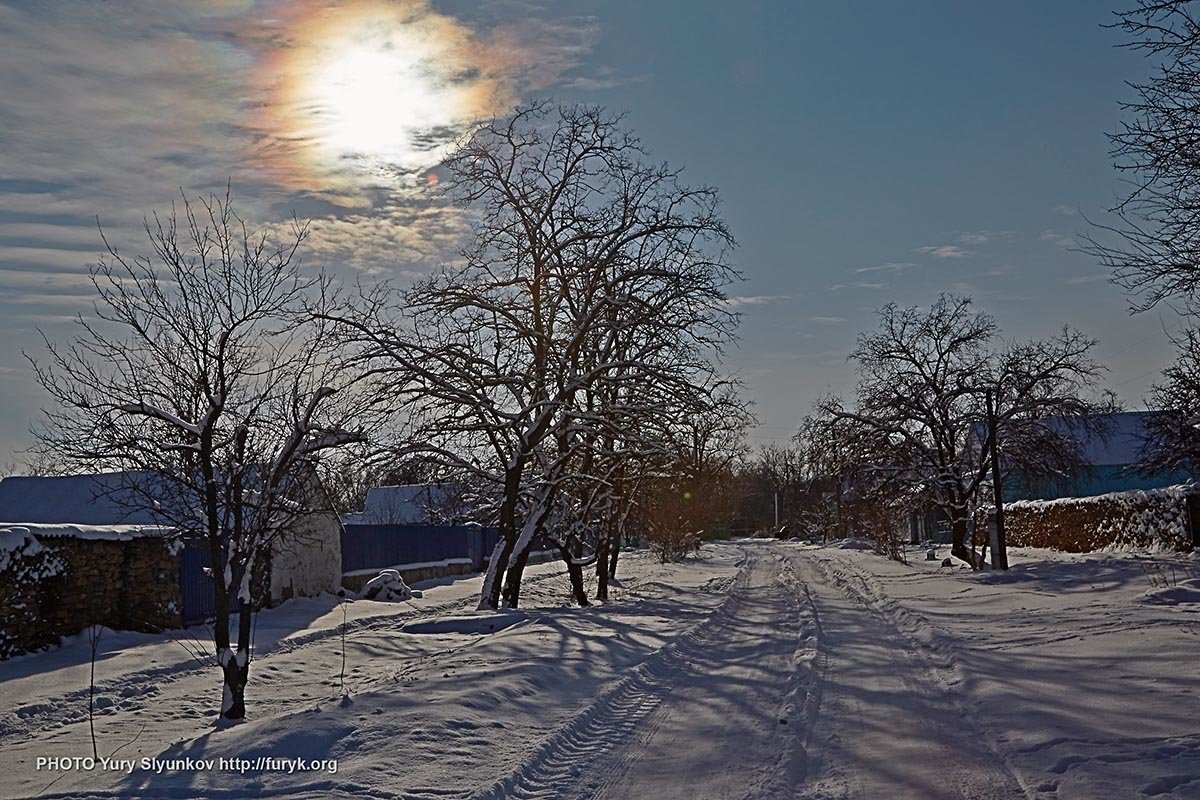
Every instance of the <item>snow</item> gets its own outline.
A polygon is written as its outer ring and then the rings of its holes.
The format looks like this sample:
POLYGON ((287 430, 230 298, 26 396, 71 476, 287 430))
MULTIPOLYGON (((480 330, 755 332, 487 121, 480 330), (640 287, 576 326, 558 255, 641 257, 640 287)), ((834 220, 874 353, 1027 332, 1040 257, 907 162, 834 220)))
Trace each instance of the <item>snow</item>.
POLYGON ((90 540, 124 541, 144 537, 166 537, 172 535, 172 529, 145 525, 93 525, 71 524, 24 524, 15 526, 6 526, 0 530, 0 538, 7 532, 21 532, 37 537, 67 537, 90 540))
POLYGON ((407 623, 401 630, 406 633, 415 634, 474 634, 478 635, 494 633, 529 620, 529 615, 510 609, 500 613, 478 614, 467 614, 435 618, 407 623))
POLYGON ((1150 603, 1173 606, 1183 606, 1186 610, 1200 612, 1200 578, 1191 578, 1181 581, 1177 585, 1154 588, 1146 591, 1144 601, 1150 603))
POLYGON ((698 557, 663 566, 641 551, 625 553, 611 602, 584 609, 565 606, 569 586, 559 563, 529 567, 521 610, 473 614, 482 578, 456 577, 420 584, 421 596, 403 604, 324 597, 291 601, 259 615, 243 724, 213 725, 222 692, 217 669, 194 663, 176 640, 206 632, 151 634, 105 631, 97 663, 97 696, 111 702, 95 721, 100 754, 136 760, 132 770, 37 770, 37 757, 91 755, 87 726, 88 646, 84 636, 57 650, 0 661, 0 741, 7 769, 0 771, 0 797, 348 797, 835 798, 1194 798, 1200 795, 1200 733, 1195 720, 1196 616, 1191 605, 1200 561, 1193 556, 1012 550, 1007 574, 942 568, 914 548, 907 566, 852 547, 767 541, 706 544, 698 557), (220 759, 305 759, 304 768, 187 766, 188 758, 218 764, 220 759), (163 769, 141 768, 141 758, 158 759, 163 769))
POLYGON ((1043 510, 1059 506, 1088 506, 1100 503, 1109 503, 1132 508, 1141 507, 1165 499, 1182 502, 1190 495, 1196 493, 1196 487, 1190 483, 1154 489, 1121 491, 1085 497, 1071 498, 1062 498, 1051 500, 1019 500, 1006 503, 1004 509, 1020 509, 1043 510))
MULTIPOLYGON (((418 562, 391 565, 390 570, 410 570, 456 566, 472 566, 474 562, 468 558, 453 558, 434 561, 418 562)), ((346 576, 359 576, 369 574, 379 574, 378 568, 370 568, 342 573, 346 576)))
POLYGON ((411 600, 414 596, 412 591, 405 583, 399 572, 394 569, 384 569, 375 577, 367 581, 358 595, 359 599, 373 600, 384 602, 401 602, 411 600))
POLYGON ((8 570, 12 562, 20 558, 29 558, 41 553, 44 549, 27 527, 9 527, 0 529, 0 571, 8 570))

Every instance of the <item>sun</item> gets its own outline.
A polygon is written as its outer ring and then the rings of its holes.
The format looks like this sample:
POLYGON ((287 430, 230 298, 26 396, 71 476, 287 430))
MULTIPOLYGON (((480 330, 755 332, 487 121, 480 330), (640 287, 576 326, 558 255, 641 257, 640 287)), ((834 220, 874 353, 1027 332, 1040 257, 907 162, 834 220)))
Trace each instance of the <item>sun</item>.
POLYGON ((333 5, 315 0, 297 0, 282 7, 281 18, 273 22, 281 44, 257 64, 255 86, 261 86, 265 100, 252 110, 255 125, 266 133, 254 146, 261 163, 290 186, 325 187, 433 186, 427 176, 475 122, 508 108, 514 95, 509 74, 511 55, 455 18, 433 10, 424 0, 343 0, 333 5))
POLYGON ((406 38, 393 33, 382 40, 338 43, 331 46, 328 60, 314 72, 312 92, 322 142, 339 156, 373 158, 412 168, 424 167, 422 154, 437 160, 432 148, 423 140, 423 134, 452 125, 460 115, 452 88, 441 85, 435 65, 418 42, 396 40, 406 38))

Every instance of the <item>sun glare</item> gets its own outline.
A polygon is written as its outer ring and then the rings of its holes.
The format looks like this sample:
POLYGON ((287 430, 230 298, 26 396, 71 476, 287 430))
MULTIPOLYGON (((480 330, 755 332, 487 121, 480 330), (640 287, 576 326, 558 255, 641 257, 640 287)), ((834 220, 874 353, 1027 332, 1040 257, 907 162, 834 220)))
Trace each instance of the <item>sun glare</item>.
POLYGON ((388 46, 351 44, 335 51, 326 65, 316 73, 314 91, 324 141, 340 155, 372 157, 413 167, 422 165, 413 163, 426 150, 419 141, 422 132, 451 124, 456 116, 452 98, 438 89, 437 78, 429 64, 424 63, 415 49, 388 42, 388 46))
POLYGON ((268 100, 261 108, 260 125, 281 135, 262 147, 264 162, 278 166, 282 179, 301 186, 323 181, 344 187, 355 185, 365 176, 369 186, 381 181, 431 185, 426 172, 439 163, 472 122, 509 106, 511 97, 504 67, 505 56, 453 18, 433 11, 422 1, 345 0, 335 6, 298 3, 280 25, 288 31, 288 45, 263 64, 261 73, 268 100))

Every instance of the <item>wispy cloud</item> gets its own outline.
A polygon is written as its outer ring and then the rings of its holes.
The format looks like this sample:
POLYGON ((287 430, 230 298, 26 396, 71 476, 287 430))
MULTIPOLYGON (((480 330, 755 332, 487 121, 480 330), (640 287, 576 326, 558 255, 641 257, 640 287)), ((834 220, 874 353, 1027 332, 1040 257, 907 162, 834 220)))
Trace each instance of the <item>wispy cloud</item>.
POLYGON ((846 317, 836 316, 815 316, 810 317, 810 321, 819 325, 835 325, 843 323, 846 321, 846 317))
POLYGON ((964 232, 958 235, 957 240, 963 244, 974 246, 982 245, 992 241, 997 235, 989 231, 977 231, 975 232, 964 232))
POLYGON ((735 296, 727 298, 725 305, 729 307, 760 306, 779 301, 790 299, 791 295, 757 295, 755 296, 735 296))
POLYGON ((629 75, 622 74, 612 67, 602 66, 587 75, 579 75, 566 78, 559 82, 562 89, 587 91, 601 91, 646 81, 651 77, 645 74, 629 75))
POLYGON ((882 290, 888 288, 888 284, 879 282, 870 282, 856 281, 858 282, 841 283, 835 284, 829 287, 829 291, 839 291, 855 289, 872 290, 882 290))
POLYGON ((1073 216, 1078 214, 1078 209, 1074 206, 1063 204, 1055 205, 1052 210, 1059 215, 1068 216, 1073 216))
POLYGON ((1063 279, 1061 283, 1068 285, 1083 285, 1105 281, 1112 277, 1107 273, 1094 273, 1086 275, 1076 276, 1063 279))
POLYGON ((953 259, 962 258, 972 254, 971 252, 957 245, 951 244, 943 244, 945 245, 927 246, 917 248, 916 252, 939 259, 953 259))
POLYGON ((830 350, 815 352, 770 352, 762 353, 759 357, 765 360, 776 361, 816 361, 824 363, 834 363, 843 362, 848 354, 844 351, 830 350))
POLYGON ((1077 242, 1075 238, 1069 235, 1063 234, 1054 230, 1045 230, 1039 237, 1040 240, 1049 242, 1061 248, 1068 249, 1077 246, 1077 242))
POLYGON ((852 271, 857 274, 865 273, 884 272, 902 272, 914 268, 917 264, 910 262, 887 262, 877 265, 857 268, 852 271))

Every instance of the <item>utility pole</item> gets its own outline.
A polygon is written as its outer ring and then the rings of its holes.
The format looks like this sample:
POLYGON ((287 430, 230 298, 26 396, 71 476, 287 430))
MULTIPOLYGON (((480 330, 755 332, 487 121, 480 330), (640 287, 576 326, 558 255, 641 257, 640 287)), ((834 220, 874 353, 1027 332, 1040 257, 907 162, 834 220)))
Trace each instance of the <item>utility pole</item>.
POLYGON ((774 494, 774 525, 776 532, 778 532, 780 523, 779 522, 779 502, 778 493, 777 490, 774 494))
POLYGON ((998 424, 992 390, 988 389, 986 393, 986 409, 988 421, 988 433, 991 445, 990 457, 992 478, 993 498, 995 509, 995 541, 992 547, 991 560, 993 569, 1008 570, 1008 565, 1004 527, 1002 483, 999 454, 998 424))

